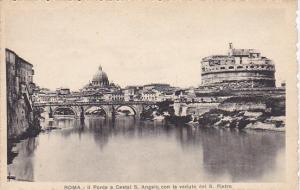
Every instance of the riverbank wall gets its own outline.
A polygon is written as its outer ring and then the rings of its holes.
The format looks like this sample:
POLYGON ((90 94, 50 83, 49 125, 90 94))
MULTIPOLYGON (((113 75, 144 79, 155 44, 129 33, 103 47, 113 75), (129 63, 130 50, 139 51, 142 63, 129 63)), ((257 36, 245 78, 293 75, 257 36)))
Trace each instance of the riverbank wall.
POLYGON ((219 105, 218 108, 209 111, 205 113, 200 116, 198 121, 200 126, 205 127, 227 128, 250 129, 270 130, 275 131, 285 131, 285 97, 259 96, 243 96, 239 97, 233 97, 226 100, 219 105))

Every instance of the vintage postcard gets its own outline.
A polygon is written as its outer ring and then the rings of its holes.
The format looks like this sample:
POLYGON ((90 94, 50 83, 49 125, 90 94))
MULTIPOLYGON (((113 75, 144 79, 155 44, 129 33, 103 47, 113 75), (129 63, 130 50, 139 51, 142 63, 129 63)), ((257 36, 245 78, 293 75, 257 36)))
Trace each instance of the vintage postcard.
POLYGON ((218 1, 198 0, 1 0, 0 4, 1 74, 1 123, 0 190, 25 190, 100 190, 104 189, 137 190, 194 190, 199 189, 260 190, 264 189, 281 190, 298 190, 298 146, 297 49, 296 0, 222 0, 218 1))

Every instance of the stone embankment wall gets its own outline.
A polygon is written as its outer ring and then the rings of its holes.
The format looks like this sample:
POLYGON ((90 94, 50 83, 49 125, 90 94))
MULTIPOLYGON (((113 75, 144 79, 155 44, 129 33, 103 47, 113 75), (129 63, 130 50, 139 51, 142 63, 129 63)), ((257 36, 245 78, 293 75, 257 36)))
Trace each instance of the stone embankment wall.
POLYGON ((274 96, 270 95, 263 95, 259 96, 248 96, 232 97, 228 99, 221 103, 218 107, 218 109, 225 111, 233 112, 234 111, 263 111, 268 112, 273 115, 281 115, 279 116, 285 115, 285 96, 276 97, 278 96, 274 95, 274 96))
POLYGON ((233 128, 244 129, 244 128, 265 130, 284 131, 285 129, 285 97, 277 97, 267 96, 255 97, 252 96, 248 97, 233 97, 226 100, 219 105, 217 109, 213 109, 205 113, 199 117, 199 122, 200 126, 206 127, 229 128, 233 128))
POLYGON ((208 110, 214 109, 218 107, 219 103, 213 102, 208 102, 204 103, 205 102, 201 103, 174 103, 174 112, 176 116, 180 116, 195 115, 200 115, 204 113, 210 111, 208 110))
POLYGON ((267 108, 266 105, 266 104, 259 102, 255 103, 251 102, 240 103, 236 102, 227 102, 219 105, 218 109, 226 111, 238 111, 255 110, 265 110, 267 108))
POLYGON ((213 91, 207 94, 204 90, 197 92, 197 98, 200 102, 175 102, 174 107, 175 115, 177 116, 196 115, 200 115, 213 109, 219 109, 225 111, 236 111, 259 110, 265 110, 271 107, 275 107, 281 110, 285 110, 285 88, 266 88, 256 89, 252 88, 250 89, 245 89, 226 91, 213 91), (274 105, 271 104, 278 104, 274 105))

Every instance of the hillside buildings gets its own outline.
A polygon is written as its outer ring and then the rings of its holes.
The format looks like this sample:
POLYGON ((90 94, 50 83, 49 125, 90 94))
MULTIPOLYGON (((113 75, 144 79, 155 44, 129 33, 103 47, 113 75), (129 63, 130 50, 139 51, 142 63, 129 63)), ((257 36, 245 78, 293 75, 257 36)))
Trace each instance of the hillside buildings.
POLYGON ((77 92, 72 92, 67 88, 59 88, 54 91, 49 90, 44 88, 38 89, 36 88, 33 98, 35 102, 65 102, 69 101, 78 102, 90 102, 113 101, 156 101, 173 100, 174 93, 178 88, 173 87, 168 84, 158 83, 154 83, 148 84, 141 86, 127 86, 124 88, 122 88, 118 85, 114 83, 109 81, 108 75, 104 71, 100 65, 98 69, 95 73, 92 78, 91 82, 90 82, 77 92))

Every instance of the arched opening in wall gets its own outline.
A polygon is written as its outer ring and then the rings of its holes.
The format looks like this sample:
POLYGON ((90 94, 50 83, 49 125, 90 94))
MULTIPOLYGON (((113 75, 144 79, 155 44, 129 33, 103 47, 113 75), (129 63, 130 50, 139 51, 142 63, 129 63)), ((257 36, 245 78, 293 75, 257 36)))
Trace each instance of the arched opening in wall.
POLYGON ((106 112, 105 111, 102 107, 98 106, 93 106, 89 107, 89 108, 85 110, 85 115, 88 116, 93 116, 104 117, 106 116, 106 112))
POLYGON ((117 108, 116 108, 115 112, 116 116, 121 116, 119 117, 126 116, 135 116, 136 114, 136 113, 135 109, 130 106, 121 106, 117 108))
POLYGON ((75 117, 76 115, 75 111, 70 107, 60 107, 56 108, 53 112, 53 116, 55 117, 62 116, 70 116, 75 117))

